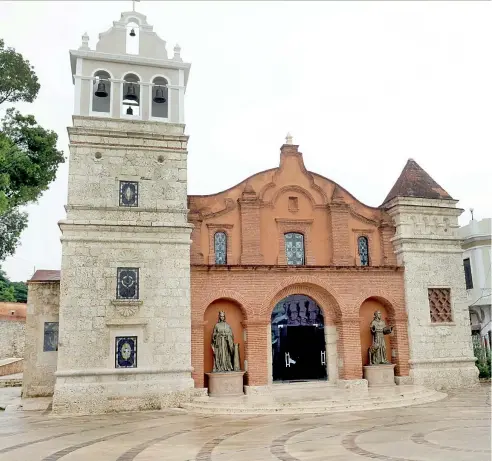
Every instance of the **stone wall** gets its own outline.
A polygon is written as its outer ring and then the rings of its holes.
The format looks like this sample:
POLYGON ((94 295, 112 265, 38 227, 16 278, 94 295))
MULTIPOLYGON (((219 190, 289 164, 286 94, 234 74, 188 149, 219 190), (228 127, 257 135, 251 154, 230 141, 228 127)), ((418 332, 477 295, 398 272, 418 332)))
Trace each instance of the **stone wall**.
POLYGON ((25 333, 26 329, 25 320, 4 318, 0 317, 0 359, 15 357, 21 358, 24 357, 24 353, 25 333))
POLYGON ((57 351, 44 351, 44 328, 45 322, 58 322, 59 304, 59 282, 28 282, 28 296, 26 326, 25 362, 22 393, 23 397, 30 397, 49 396, 53 394, 57 364, 57 351))
POLYGON ((456 201, 452 200, 405 198, 396 198, 387 204, 388 210, 395 220, 397 230, 393 240, 399 264, 405 265, 404 278, 410 352, 410 376, 414 383, 438 389, 457 388, 476 384, 478 376, 472 345, 462 260, 462 253, 458 233, 458 217, 462 211, 456 208, 456 201), (428 289, 449 289, 451 296, 451 317, 445 321, 432 321, 428 289))
POLYGON ((176 404, 181 398, 188 398, 194 385, 191 378, 190 257, 190 226, 187 221, 186 180, 187 138, 184 134, 184 125, 74 117, 74 127, 69 128, 71 158, 69 168, 67 219, 60 222, 62 233, 62 257, 60 303, 60 344, 53 410, 58 413, 94 413, 123 410, 154 409, 176 404), (139 270, 139 295, 134 299, 117 299, 117 268, 135 268, 139 270), (115 362, 116 337, 137 337, 136 366, 120 368, 115 362), (138 204, 134 206, 120 206, 120 181, 138 182, 138 204))

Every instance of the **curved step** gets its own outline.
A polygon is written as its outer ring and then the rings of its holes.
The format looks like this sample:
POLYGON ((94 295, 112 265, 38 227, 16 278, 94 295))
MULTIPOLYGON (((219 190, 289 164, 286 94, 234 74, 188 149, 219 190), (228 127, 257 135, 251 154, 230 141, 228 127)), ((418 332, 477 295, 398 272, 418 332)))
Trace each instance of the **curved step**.
POLYGON ((404 394, 394 395, 390 397, 368 398, 334 400, 330 399, 313 401, 299 401, 281 402, 265 399, 255 401, 244 397, 234 399, 203 398, 197 399, 189 403, 184 403, 181 407, 192 413, 205 414, 269 414, 273 413, 282 414, 313 414, 358 411, 393 408, 431 403, 446 398, 446 394, 422 388, 419 392, 410 392, 406 395, 404 394))

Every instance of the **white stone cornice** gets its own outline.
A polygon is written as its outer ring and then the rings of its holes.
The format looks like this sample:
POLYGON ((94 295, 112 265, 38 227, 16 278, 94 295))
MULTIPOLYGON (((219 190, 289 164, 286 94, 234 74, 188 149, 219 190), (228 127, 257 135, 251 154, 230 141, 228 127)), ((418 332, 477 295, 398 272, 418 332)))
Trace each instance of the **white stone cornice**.
POLYGON ((159 59, 127 54, 122 55, 116 54, 106 53, 90 50, 70 50, 71 59, 80 57, 80 58, 98 61, 120 63, 130 66, 133 64, 138 65, 162 68, 183 69, 188 72, 192 64, 171 59, 159 59))

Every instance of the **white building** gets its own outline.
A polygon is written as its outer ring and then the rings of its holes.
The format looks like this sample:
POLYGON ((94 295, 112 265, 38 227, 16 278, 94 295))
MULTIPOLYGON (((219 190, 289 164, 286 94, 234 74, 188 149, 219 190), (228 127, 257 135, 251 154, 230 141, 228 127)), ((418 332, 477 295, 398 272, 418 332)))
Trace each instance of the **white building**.
POLYGON ((480 336, 484 344, 490 348, 492 340, 491 325, 491 234, 491 217, 477 221, 472 219, 469 224, 460 228, 460 236, 462 240, 464 274, 467 292, 467 296, 470 313, 470 320, 473 335, 480 336))

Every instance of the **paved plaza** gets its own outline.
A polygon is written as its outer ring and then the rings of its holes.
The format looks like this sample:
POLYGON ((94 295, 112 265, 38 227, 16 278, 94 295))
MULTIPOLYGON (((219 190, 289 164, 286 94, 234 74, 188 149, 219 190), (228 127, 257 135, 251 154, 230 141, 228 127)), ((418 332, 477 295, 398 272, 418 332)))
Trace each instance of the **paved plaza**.
POLYGON ((490 385, 483 384, 476 389, 450 393, 447 399, 424 405, 394 409, 318 415, 196 416, 177 410, 74 417, 54 417, 45 412, 23 411, 7 411, 0 413, 0 461, 6 461, 152 461, 258 461, 269 460, 292 461, 361 461, 365 460, 402 461, 444 460, 449 461, 489 461, 491 457, 490 444, 490 385))

